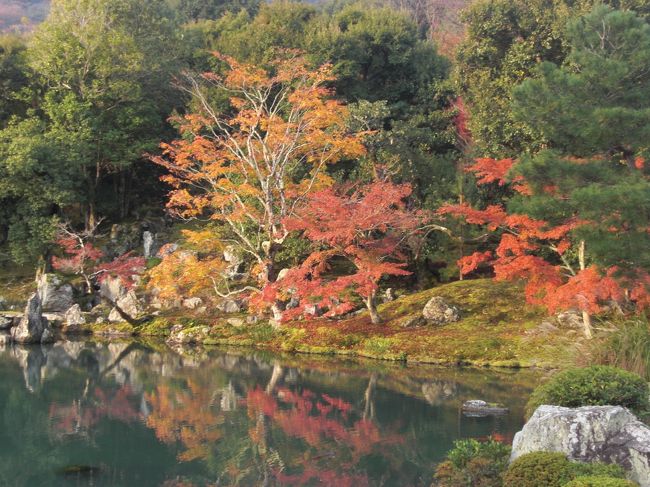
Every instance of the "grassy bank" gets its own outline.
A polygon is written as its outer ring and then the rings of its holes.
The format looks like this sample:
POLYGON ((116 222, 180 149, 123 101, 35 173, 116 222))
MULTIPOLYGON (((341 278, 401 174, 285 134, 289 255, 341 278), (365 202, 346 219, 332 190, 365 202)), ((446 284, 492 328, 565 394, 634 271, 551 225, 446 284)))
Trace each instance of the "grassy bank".
POLYGON ((582 340, 579 331, 568 329, 545 329, 539 326, 546 317, 543 310, 525 305, 521 288, 508 283, 496 283, 488 279, 456 282, 402 297, 380 306, 379 310, 385 322, 379 325, 372 324, 366 313, 337 321, 321 318, 286 323, 277 329, 265 322, 246 324, 243 316, 211 317, 192 316, 190 311, 180 315, 169 314, 136 328, 126 324, 116 325, 93 325, 93 332, 106 334, 167 335, 172 325, 183 325, 183 342, 207 345, 227 345, 248 346, 290 352, 349 355, 387 360, 398 360, 418 363, 488 365, 510 367, 560 367, 572 364, 575 360, 577 344, 582 340), (402 325, 421 313, 423 307, 432 296, 441 296, 461 309, 461 318, 458 322, 441 326, 424 325, 419 327, 406 328, 402 325))

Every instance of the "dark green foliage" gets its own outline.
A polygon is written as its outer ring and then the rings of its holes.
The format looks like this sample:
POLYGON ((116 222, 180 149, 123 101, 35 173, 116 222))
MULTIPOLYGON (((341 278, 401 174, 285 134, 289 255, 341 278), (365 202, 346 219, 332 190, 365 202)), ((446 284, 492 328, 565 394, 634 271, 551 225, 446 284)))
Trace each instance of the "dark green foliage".
POLYGON ((634 487, 638 485, 634 482, 624 479, 601 475, 591 476, 578 477, 563 486, 565 487, 634 487))
POLYGON ((59 143, 45 132, 45 124, 33 116, 25 120, 11 122, 8 127, 0 131, 0 228, 6 229, 11 259, 22 264, 35 261, 46 252, 48 244, 53 238, 57 212, 65 205, 72 203, 77 194, 75 183, 79 175, 79 167, 64 158, 59 143))
POLYGON ((447 460, 438 466, 435 476, 438 485, 442 487, 500 487, 502 483, 501 475, 506 469, 511 447, 491 439, 482 443, 473 439, 456 441, 453 448, 447 455, 447 460))
POLYGON ((563 453, 551 452, 535 452, 523 455, 511 463, 504 476, 503 487, 561 487, 577 477, 592 476, 600 476, 612 478, 624 478, 624 473, 622 468, 616 465, 610 465, 599 463, 586 463, 570 462, 563 453))
MULTIPOLYGON (((466 39, 460 47, 457 57, 456 76, 461 94, 471 110, 470 127, 480 156, 518 156, 521 152, 536 151, 545 144, 544 134, 537 129, 514 117, 511 105, 513 87, 532 76, 540 62, 547 61, 561 66, 569 51, 566 27, 566 22, 589 12, 593 6, 602 2, 591 0, 479 0, 471 4, 464 13, 464 20, 468 25, 466 39)), ((650 13, 650 4, 647 0, 615 1, 603 2, 615 8, 636 11, 644 20, 650 13)))
POLYGON ((645 142, 650 134, 650 74, 647 69, 650 59, 650 24, 633 12, 616 10, 600 4, 589 14, 569 22, 566 41, 571 50, 563 64, 547 62, 534 71, 536 76, 517 87, 513 92, 515 117, 531 127, 562 152, 587 157, 602 153, 619 154, 624 158, 636 155, 639 149, 645 148, 645 142))
POLYGON ((649 405, 648 400, 649 391, 647 382, 637 375, 614 367, 606 366, 590 366, 592 367, 570 369, 556 374, 547 382, 536 388, 527 405, 526 411, 528 416, 532 415, 538 406, 545 404, 569 407, 576 407, 594 405, 619 405, 638 413, 646 411, 649 405))
POLYGON ((25 58, 25 52, 26 46, 23 39, 14 35, 0 35, 0 128, 4 128, 10 117, 24 114, 29 105, 23 99, 23 93, 21 93, 29 84, 29 71, 26 65, 25 58))

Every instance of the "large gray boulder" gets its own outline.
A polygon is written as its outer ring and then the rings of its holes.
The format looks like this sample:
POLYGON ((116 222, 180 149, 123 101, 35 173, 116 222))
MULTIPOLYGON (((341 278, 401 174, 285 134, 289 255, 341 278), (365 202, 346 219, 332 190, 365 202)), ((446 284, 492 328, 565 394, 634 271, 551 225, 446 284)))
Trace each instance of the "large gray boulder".
MULTIPOLYGON (((143 305, 142 303, 133 290, 129 290, 125 295, 118 299, 116 301, 117 306, 131 318, 135 319, 144 312, 143 305)), ((119 322, 123 322, 124 318, 120 314, 116 308, 113 308, 108 317, 108 321, 114 323, 119 322)))
POLYGON ((29 299, 26 306, 24 314, 18 325, 12 328, 11 334, 13 342, 28 344, 53 341, 53 334, 49 328, 47 319, 42 316, 42 305, 39 293, 34 293, 29 299))
POLYGON ((422 312, 422 316, 428 323, 438 325, 455 322, 460 319, 460 312, 458 308, 452 305, 448 304, 444 298, 438 296, 434 296, 426 304, 422 312))
POLYGON ((100 292, 101 296, 105 298, 111 302, 116 302, 125 295, 127 291, 120 278, 116 277, 109 276, 102 280, 100 287, 100 292))
POLYGON ((625 408, 618 406, 590 406, 575 408, 541 405, 519 433, 514 437, 511 461, 524 454, 537 451, 562 452, 571 460, 591 463, 595 461, 620 464, 626 471, 628 478, 639 483, 641 487, 650 487, 650 429, 625 408))
POLYGON ((57 275, 44 273, 38 278, 37 285, 37 291, 40 297, 42 310, 48 312, 64 312, 73 305, 73 287, 68 283, 62 283, 57 275))

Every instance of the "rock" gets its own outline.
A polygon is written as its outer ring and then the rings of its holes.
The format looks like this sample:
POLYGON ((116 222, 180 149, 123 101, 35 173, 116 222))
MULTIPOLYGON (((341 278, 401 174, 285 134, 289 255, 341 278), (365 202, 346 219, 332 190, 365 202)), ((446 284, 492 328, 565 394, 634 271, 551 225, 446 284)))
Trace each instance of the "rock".
POLYGON ((241 305, 235 300, 225 299, 216 306, 221 311, 225 313, 238 313, 242 311, 241 305))
POLYGON ((279 281, 285 278, 289 271, 289 269, 288 268, 284 268, 279 271, 277 276, 276 281, 279 281))
POLYGON ((422 313, 423 318, 430 324, 443 324, 455 322, 460 319, 460 313, 458 308, 447 303, 443 297, 434 296, 428 301, 423 310, 422 313))
MULTIPOLYGON (((140 301, 133 290, 127 292, 124 296, 117 300, 116 303, 128 316, 134 319, 138 317, 143 311, 142 305, 140 301)), ((113 308, 108 317, 108 321, 113 323, 125 321, 119 313, 116 308, 113 308)))
POLYGON ((391 302, 395 300, 396 299, 393 288, 387 288, 385 291, 382 299, 384 303, 391 302))
POLYGON ((249 324, 255 324, 259 322, 259 317, 256 315, 248 315, 246 318, 246 323, 249 324))
POLYGON ((63 284, 55 274, 41 274, 37 282, 37 291, 40 297, 41 305, 43 311, 60 312, 64 312, 73 305, 73 289, 71 285, 67 283, 63 284))
POLYGON ((244 260, 241 254, 235 246, 229 246, 224 249, 223 253, 223 257, 225 261, 229 264, 225 271, 226 276, 233 278, 240 274, 240 269, 244 261, 244 260))
POLYGON ((54 343, 56 340, 55 336, 51 329, 52 328, 46 327, 42 333, 40 343, 46 344, 47 343, 54 343))
POLYGON ((561 312, 556 315, 556 320, 560 327, 564 328, 583 329, 583 320, 581 312, 577 310, 569 310, 567 311, 561 312))
POLYGON ((0 316, 0 331, 4 331, 8 330, 14 326, 14 319, 11 317, 4 316, 0 316))
POLYGON ((537 451, 561 452, 573 461, 615 463, 621 465, 626 471, 628 478, 639 483, 641 487, 650 487, 650 428, 641 422, 628 410, 619 406, 588 406, 577 408, 541 405, 519 433, 514 437, 511 461, 524 454, 537 451))
POLYGON ((182 306, 188 309, 195 309, 199 307, 203 304, 203 300, 201 298, 197 297, 192 297, 194 298, 188 298, 183 300, 182 302, 182 306))
POLYGON ((292 296, 285 306, 285 309, 288 310, 297 308, 300 304, 300 300, 297 296, 292 296))
MULTIPOLYGON (((44 332, 49 329, 47 319, 42 316, 42 307, 41 298, 38 292, 31 295, 27 303, 24 314, 18 325, 12 328, 11 335, 14 342, 26 344, 36 343, 40 343, 44 336, 44 332)), ((51 329, 45 336, 46 341, 52 338, 51 329)))
POLYGON ((303 310, 304 314, 308 316, 312 316, 316 317, 321 315, 322 314, 322 310, 320 308, 317 304, 308 304, 304 306, 303 310))
POLYGON ((148 230, 143 232, 142 238, 143 242, 143 254, 145 258, 151 258, 155 253, 153 252, 155 241, 155 235, 150 231, 148 230))
POLYGON ((483 417, 495 415, 503 415, 508 414, 509 410, 501 405, 487 402, 482 400, 469 400, 464 402, 461 408, 465 416, 472 417, 483 417))
POLYGON ((174 344, 193 344, 202 343, 209 335, 210 328, 206 326, 202 326, 184 329, 182 325, 174 325, 171 330, 170 335, 167 340, 167 343, 174 344))
POLYGON ((86 324, 86 320, 82 313, 80 306, 76 304, 69 308, 64 315, 65 331, 70 332, 81 331, 82 325, 86 324))
POLYGON ((172 254, 178 250, 179 246, 177 243, 167 243, 160 248, 156 254, 156 257, 161 258, 167 257, 168 256, 172 254))
POLYGON ((244 326, 246 322, 243 318, 234 317, 226 319, 228 320, 225 321, 230 325, 234 327, 240 327, 244 326))
POLYGON ((411 315, 406 317, 399 322, 399 326, 402 328, 412 328, 421 326, 426 324, 426 321, 423 316, 418 314, 419 315, 411 315))
POLYGON ((117 277, 113 277, 109 276, 102 280, 100 287, 100 292, 101 296, 105 298, 111 302, 116 302, 125 295, 127 291, 123 284, 121 279, 117 277))

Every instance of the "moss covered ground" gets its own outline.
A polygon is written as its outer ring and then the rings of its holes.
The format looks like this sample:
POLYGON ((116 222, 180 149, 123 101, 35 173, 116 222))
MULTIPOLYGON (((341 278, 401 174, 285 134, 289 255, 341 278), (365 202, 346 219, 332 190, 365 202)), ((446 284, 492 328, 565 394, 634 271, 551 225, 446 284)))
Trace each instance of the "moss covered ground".
MULTIPOLYGON (((227 345, 250 346, 278 351, 323 354, 338 354, 417 363, 454 364, 513 367, 562 367, 574 363, 582 340, 579 331, 560 329, 545 331, 538 327, 546 318, 544 310, 525 305, 522 289, 516 285, 484 279, 445 284, 425 291, 404 296, 378 307, 385 323, 377 325, 371 323, 366 312, 345 319, 335 320, 321 318, 285 323, 276 328, 266 322, 236 326, 229 324, 224 317, 164 316, 130 330, 135 335, 166 336, 173 324, 181 324, 186 332, 204 345, 227 345), (432 296, 441 296, 461 309, 461 318, 458 322, 440 326, 428 325, 404 328, 403 323, 420 314, 423 307, 432 296)), ((123 326, 119 332, 128 332, 123 326)))

